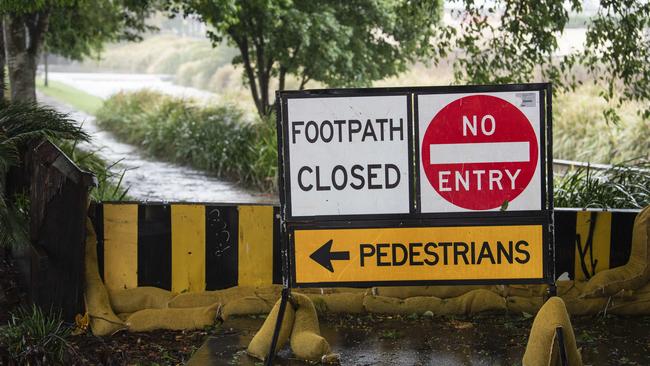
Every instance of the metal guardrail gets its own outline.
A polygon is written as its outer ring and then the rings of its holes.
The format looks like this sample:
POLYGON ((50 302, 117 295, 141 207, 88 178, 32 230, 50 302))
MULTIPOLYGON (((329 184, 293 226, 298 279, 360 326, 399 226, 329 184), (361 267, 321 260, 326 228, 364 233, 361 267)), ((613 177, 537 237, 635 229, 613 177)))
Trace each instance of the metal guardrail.
MULTIPOLYGON (((611 169, 617 167, 609 164, 594 163, 575 161, 559 159, 553 159, 553 169, 554 173, 560 175, 564 175, 568 170, 578 168, 588 168, 597 171, 603 171, 611 169)), ((633 170, 637 170, 640 172, 646 172, 650 171, 650 170, 646 169, 636 168, 632 168, 633 170)))

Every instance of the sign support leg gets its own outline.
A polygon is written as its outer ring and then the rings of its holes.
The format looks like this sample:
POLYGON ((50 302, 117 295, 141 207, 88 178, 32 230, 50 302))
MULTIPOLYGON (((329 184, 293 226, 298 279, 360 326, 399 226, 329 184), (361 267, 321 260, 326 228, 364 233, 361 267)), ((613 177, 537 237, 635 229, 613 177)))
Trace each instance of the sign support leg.
POLYGON ((567 354, 564 341, 563 329, 561 327, 557 327, 556 330, 556 337, 558 344, 560 359, 561 365, 564 366, 569 366, 567 354))
POLYGON ((279 336, 280 331, 283 321, 286 308, 290 294, 290 288, 284 287, 281 294, 281 300, 277 318, 274 330, 270 348, 269 353, 266 359, 265 366, 272 366, 275 355, 275 350, 279 336))

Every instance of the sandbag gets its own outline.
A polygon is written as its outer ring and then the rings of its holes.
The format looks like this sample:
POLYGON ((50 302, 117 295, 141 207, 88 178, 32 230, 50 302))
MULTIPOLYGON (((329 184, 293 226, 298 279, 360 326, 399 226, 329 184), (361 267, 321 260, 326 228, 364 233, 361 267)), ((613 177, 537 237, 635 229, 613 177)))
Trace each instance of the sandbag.
POLYGON ((623 290, 634 290, 646 284, 650 276, 650 251, 648 247, 650 244, 649 240, 650 226, 650 205, 639 213, 635 219, 634 223, 631 248, 630 260, 623 266, 598 272, 589 280, 584 290, 584 296, 588 297, 611 296, 623 290))
POLYGON ((417 297, 409 298, 404 300, 396 298, 382 296, 368 295, 363 298, 363 305, 366 311, 373 313, 384 314, 409 315, 414 313, 418 314, 422 314, 427 311, 431 311, 435 314, 439 310, 442 300, 435 297, 417 297))
POLYGON ((650 284, 646 284, 645 286, 633 293, 630 297, 618 298, 613 299, 611 306, 608 310, 609 313, 620 315, 650 315, 650 284))
POLYGON ((189 308, 146 309, 138 311, 130 315, 126 320, 129 331, 136 332, 150 331, 158 329, 179 330, 187 330, 200 329, 214 324, 221 304, 215 304, 209 307, 189 308))
POLYGON ((363 301, 365 294, 362 292, 356 292, 352 293, 333 293, 321 295, 313 294, 306 294, 312 301, 318 312, 340 313, 356 314, 365 312, 363 301))
POLYGON ((374 295, 403 299, 415 297, 426 297, 449 298, 457 297, 474 290, 481 289, 491 290, 493 286, 477 285, 467 285, 463 286, 414 286, 392 287, 381 287, 375 288, 374 295))
POLYGON ((531 297, 511 296, 506 298, 506 307, 509 312, 520 313, 536 314, 542 306, 544 302, 544 298, 540 296, 536 297, 531 297))
POLYGON ((233 316, 266 314, 270 312, 272 308, 272 303, 258 296, 250 296, 230 301, 224 305, 221 315, 222 319, 226 320, 233 316))
POLYGON ((155 308, 166 308, 168 303, 175 295, 170 291, 154 287, 138 287, 130 289, 109 290, 109 297, 113 310, 118 313, 131 313, 146 309, 155 308))
MULTIPOLYGON (((255 335, 251 341, 247 349, 247 353, 252 356, 259 359, 264 360, 268 354, 270 349, 274 330, 278 316, 280 305, 280 300, 278 300, 274 306, 260 329, 255 335)), ((289 338, 292 330, 295 317, 295 311, 290 301, 289 301, 286 306, 276 345, 275 352, 276 352, 284 346, 289 338)))
POLYGON ((218 303, 224 304, 230 301, 241 298, 254 295, 255 289, 251 287, 231 287, 231 288, 220 290, 197 292, 188 292, 179 294, 172 298, 168 303, 168 307, 173 308, 187 308, 209 306, 218 303))
POLYGON ((582 360, 577 348, 573 329, 565 305, 561 298, 557 297, 552 297, 544 304, 534 319, 525 353, 522 362, 523 366, 553 366, 562 364, 559 358, 559 351, 556 340, 556 328, 560 326, 563 330, 564 343, 567 354, 567 358, 570 366, 575 366, 582 365, 582 360))
POLYGON ((290 338, 290 342, 291 348, 295 356, 300 359, 312 361, 320 361, 322 358, 330 353, 330 347, 328 343, 320 334, 318 319, 315 308, 310 299, 306 295, 295 293, 291 295, 296 303, 295 319, 290 338))
POLYGON ((114 312, 110 304, 110 300, 105 286, 99 275, 97 256, 97 241, 96 234, 90 219, 87 219, 86 227, 87 233, 85 252, 85 291, 84 298, 87 312, 90 318, 89 324, 94 335, 101 336, 114 334, 118 331, 127 328, 124 323, 114 312))
POLYGON ((486 311, 506 311, 506 302, 504 298, 491 291, 483 289, 475 289, 461 296, 448 299, 443 299, 438 310, 431 310, 437 315, 451 315, 474 314, 486 311))
POLYGON ((595 315, 599 314, 603 312, 608 308, 609 298, 563 298, 566 308, 569 314, 578 316, 587 315, 595 315))

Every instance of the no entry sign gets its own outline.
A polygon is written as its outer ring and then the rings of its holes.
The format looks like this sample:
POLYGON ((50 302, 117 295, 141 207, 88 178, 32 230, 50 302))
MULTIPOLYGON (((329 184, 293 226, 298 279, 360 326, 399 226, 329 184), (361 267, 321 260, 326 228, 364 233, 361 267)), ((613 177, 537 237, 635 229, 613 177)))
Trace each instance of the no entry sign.
POLYGON ((486 210, 540 210, 542 206, 540 119, 540 92, 525 92, 474 93, 452 94, 422 94, 417 96, 420 163, 420 205, 422 213, 441 212, 456 212, 486 210))
POLYGON ((298 287, 497 283, 548 283, 554 277, 550 259, 553 253, 551 164, 550 87, 547 83, 499 86, 438 87, 288 91, 278 93, 278 123, 281 215, 283 244, 288 254, 283 266, 287 284, 298 287))

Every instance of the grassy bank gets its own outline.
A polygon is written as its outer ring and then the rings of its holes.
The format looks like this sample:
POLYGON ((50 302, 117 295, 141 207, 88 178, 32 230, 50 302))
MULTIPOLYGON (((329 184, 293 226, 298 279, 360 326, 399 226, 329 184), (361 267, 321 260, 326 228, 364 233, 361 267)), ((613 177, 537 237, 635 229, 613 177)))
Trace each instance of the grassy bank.
POLYGON ((175 98, 151 91, 144 90, 132 93, 119 93, 106 100, 103 107, 97 112, 97 122, 101 127, 111 131, 127 142, 138 145, 144 151, 163 160, 189 165, 261 190, 270 191, 275 189, 277 168, 277 151, 274 119, 262 120, 247 120, 243 111, 234 105, 228 104, 212 107, 201 107, 186 99, 175 98))
POLYGON ((103 102, 101 98, 89 94, 63 83, 55 81, 48 81, 48 87, 44 86, 43 79, 38 78, 37 81, 37 89, 44 94, 55 99, 70 105, 76 109, 84 112, 88 114, 94 115, 101 106, 103 102))

